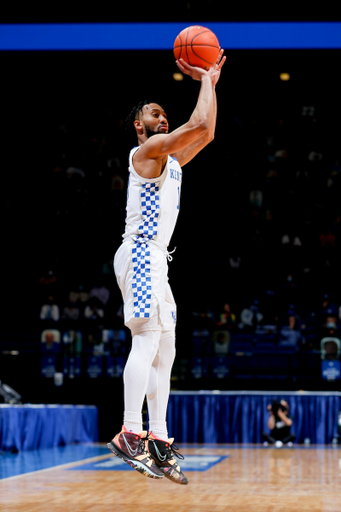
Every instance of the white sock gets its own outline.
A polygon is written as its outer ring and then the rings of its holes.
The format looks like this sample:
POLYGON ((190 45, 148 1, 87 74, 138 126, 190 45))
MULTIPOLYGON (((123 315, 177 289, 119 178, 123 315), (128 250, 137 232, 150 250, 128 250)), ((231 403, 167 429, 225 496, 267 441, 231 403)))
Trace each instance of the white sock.
POLYGON ((124 413, 123 422, 124 426, 128 432, 132 432, 138 434, 140 434, 143 430, 142 413, 138 413, 130 411, 124 411, 124 413))
POLYGON ((168 432, 167 428, 166 421, 154 421, 150 420, 149 423, 149 429, 153 434, 156 437, 162 440, 167 441, 168 439, 168 432))

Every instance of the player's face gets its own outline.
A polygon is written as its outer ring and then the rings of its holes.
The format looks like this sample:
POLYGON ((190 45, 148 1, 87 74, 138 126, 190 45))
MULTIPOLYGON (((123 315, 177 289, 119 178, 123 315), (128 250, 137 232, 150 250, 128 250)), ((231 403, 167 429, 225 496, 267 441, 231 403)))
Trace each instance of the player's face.
POLYGON ((161 106, 155 103, 150 103, 152 104, 145 105, 142 112, 141 121, 144 129, 144 133, 149 139, 149 137, 158 133, 168 133, 168 128, 169 130, 167 115, 164 111, 161 106))

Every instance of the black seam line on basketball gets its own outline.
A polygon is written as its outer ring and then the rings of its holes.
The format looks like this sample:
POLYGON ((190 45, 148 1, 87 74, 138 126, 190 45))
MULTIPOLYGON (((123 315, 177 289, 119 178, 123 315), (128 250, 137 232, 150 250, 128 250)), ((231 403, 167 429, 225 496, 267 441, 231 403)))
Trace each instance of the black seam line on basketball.
POLYGON ((181 57, 183 44, 182 45, 182 40, 180 34, 178 35, 180 42, 180 53, 178 59, 178 61, 181 57))
POLYGON ((193 48, 191 48, 194 55, 195 55, 199 58, 204 62, 209 63, 207 64, 213 65, 214 63, 215 62, 211 62, 203 58, 194 51, 193 48))
MULTIPOLYGON (((193 45, 192 47, 195 38, 204 33, 210 32, 208 31, 210 30, 206 29, 201 32, 197 34, 192 38, 191 43, 191 49, 193 53, 203 61, 211 65, 213 65, 213 63, 203 58, 199 55, 193 50, 193 45)), ((217 46, 211 45, 199 45, 201 46, 214 47, 216 47, 217 46)), ((195 45, 198 46, 199 46, 198 44, 195 45)))
POLYGON ((207 32, 211 32, 207 29, 203 30, 202 32, 200 32, 194 36, 193 37, 191 43, 192 45, 193 40, 200 35, 207 32))
POLYGON ((190 61, 189 60, 187 48, 188 45, 187 44, 188 35, 191 29, 191 27, 190 27, 187 32, 186 35, 186 39, 185 44, 186 42, 185 46, 187 59, 188 64, 191 65, 190 61))
MULTIPOLYGON (((192 38, 191 43, 191 49, 193 53, 203 61, 211 65, 215 64, 203 58, 199 55, 193 50, 193 42, 195 38, 204 33, 209 32, 209 31, 210 30, 206 29, 201 32, 197 34, 192 38)), ((217 46, 211 45, 200 45, 201 46, 206 46, 215 47, 217 46)), ((196 45, 196 46, 200 46, 198 45, 196 45)), ((187 40, 186 43, 187 45, 187 40)))
MULTIPOLYGON (((195 46, 207 47, 218 48, 216 45, 200 44, 196 43, 195 46)), ((180 45, 180 47, 183 46, 192 46, 192 43, 188 44, 190 45, 180 45)), ((179 46, 174 46, 174 50, 176 48, 179 48, 179 46)))

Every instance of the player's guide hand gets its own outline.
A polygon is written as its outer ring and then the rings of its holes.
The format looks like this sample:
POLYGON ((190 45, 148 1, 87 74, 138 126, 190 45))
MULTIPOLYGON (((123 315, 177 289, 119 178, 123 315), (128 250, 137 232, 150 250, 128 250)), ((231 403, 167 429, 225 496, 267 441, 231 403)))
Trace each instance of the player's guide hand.
POLYGON ((190 76, 192 79, 200 81, 202 80, 202 77, 208 75, 208 71, 204 70, 203 68, 191 66, 182 59, 180 57, 180 59, 176 61, 176 63, 181 72, 190 76))
POLYGON ((224 50, 222 48, 219 53, 218 57, 216 61, 208 71, 204 70, 205 69, 199 67, 195 67, 190 65, 182 59, 177 60, 176 63, 181 72, 188 75, 195 80, 201 81, 203 76, 208 75, 211 77, 212 83, 214 86, 218 82, 220 75, 222 67, 226 60, 226 56, 223 57, 224 50))

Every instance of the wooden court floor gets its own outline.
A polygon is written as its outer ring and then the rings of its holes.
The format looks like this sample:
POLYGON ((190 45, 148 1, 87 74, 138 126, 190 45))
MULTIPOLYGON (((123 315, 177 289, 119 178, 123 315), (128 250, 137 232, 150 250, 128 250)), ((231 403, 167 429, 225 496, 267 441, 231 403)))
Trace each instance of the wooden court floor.
POLYGON ((129 468, 125 471, 115 469, 116 457, 112 455, 102 455, 88 459, 0 480, 0 512, 78 512, 82 511, 105 512, 121 512, 157 510, 164 512, 312 512, 341 512, 341 447, 300 447, 276 449, 271 447, 210 445, 191 447, 187 445, 180 450, 190 456, 199 469, 206 466, 199 461, 219 460, 207 470, 185 471, 190 481, 188 486, 176 485, 168 480, 156 481, 145 477, 129 468))

